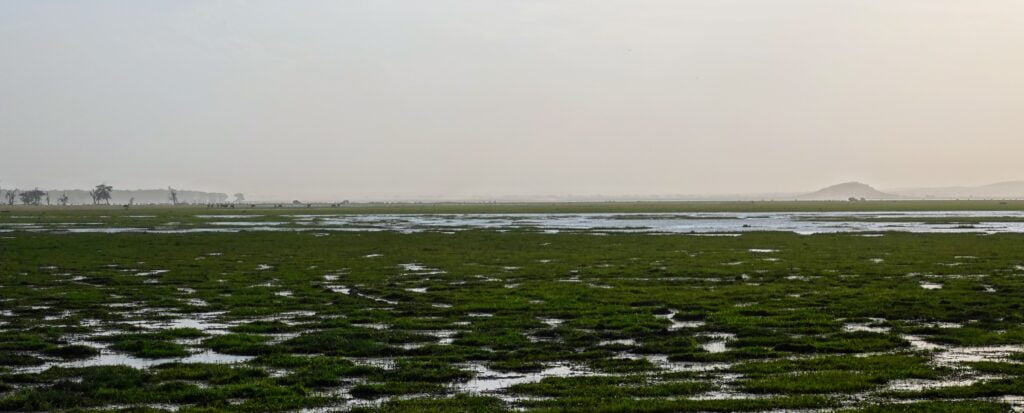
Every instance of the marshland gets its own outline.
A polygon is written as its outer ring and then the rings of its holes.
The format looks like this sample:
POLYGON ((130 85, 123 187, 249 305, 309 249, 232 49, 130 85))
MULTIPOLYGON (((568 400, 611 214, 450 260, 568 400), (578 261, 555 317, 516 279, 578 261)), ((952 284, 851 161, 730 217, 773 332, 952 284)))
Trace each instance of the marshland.
POLYGON ((511 411, 647 412, 714 411, 1006 411, 1024 408, 1024 314, 1024 234, 1019 228, 1021 205, 977 202, 883 203, 848 212, 848 203, 688 203, 351 206, 340 208, 249 208, 223 211, 189 207, 68 207, 10 207, 0 214, 0 411, 294 411, 298 412, 511 411))

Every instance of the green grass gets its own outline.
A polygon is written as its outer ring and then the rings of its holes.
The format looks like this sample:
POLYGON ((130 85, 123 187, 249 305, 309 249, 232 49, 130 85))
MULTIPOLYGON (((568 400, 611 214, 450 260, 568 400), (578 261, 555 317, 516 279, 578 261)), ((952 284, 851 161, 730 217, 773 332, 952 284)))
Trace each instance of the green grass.
MULTIPOLYGON (((908 344, 906 334, 947 346, 1014 346, 1023 344, 1024 235, 928 234, 890 233, 875 239, 846 234, 747 233, 738 237, 697 237, 682 235, 543 233, 532 231, 461 230, 453 233, 331 232, 325 235, 301 232, 137 234, 3 232, 0 240, 0 412, 180 406, 185 411, 274 411, 321 407, 387 412, 537 411, 604 412, 757 411, 776 409, 849 409, 853 411, 1004 411, 992 398, 1024 394, 1018 356, 945 368, 908 344), (888 392, 887 385, 898 380, 947 380, 967 373, 1001 376, 975 384, 909 392, 888 392), (139 369, 120 366, 88 366, 100 352, 164 364, 139 369), (460 390, 489 374, 517 378, 501 390, 468 395, 460 390), (184 363, 182 357, 203 352, 253 359, 238 364, 184 363), (879 332, 847 331, 850 322, 886 328, 879 332), (441 271, 428 273, 403 270, 410 262, 441 271), (767 262, 749 249, 776 249, 767 262), (573 377, 553 377, 551 368, 569 369, 573 377), (724 351, 708 351, 707 344, 724 339, 724 351), (939 290, 922 289, 921 281, 943 284, 939 290)), ((854 203, 599 203, 595 204, 415 205, 359 205, 333 209, 210 210, 190 208, 4 208, 0 222, 103 222, 111 226, 152 227, 170 221, 199 226, 194 214, 253 213, 275 220, 278 214, 385 212, 689 212, 701 210, 844 210, 854 203)), ((855 203, 865 209, 1024 209, 1024 204, 975 202, 893 203, 855 203)))

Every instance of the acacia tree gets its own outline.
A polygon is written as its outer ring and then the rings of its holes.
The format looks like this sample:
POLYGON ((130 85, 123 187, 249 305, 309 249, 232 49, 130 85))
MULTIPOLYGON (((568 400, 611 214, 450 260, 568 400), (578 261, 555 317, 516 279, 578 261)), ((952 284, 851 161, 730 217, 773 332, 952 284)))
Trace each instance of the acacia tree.
POLYGON ((112 197, 112 186, 104 184, 99 184, 101 185, 97 185, 95 189, 89 192, 94 204, 97 204, 102 201, 105 201, 107 205, 110 205, 110 201, 112 197))
POLYGON ((172 205, 177 205, 178 203, 178 191, 173 188, 169 186, 168 188, 169 194, 169 200, 171 201, 172 205))
POLYGON ((69 201, 69 198, 66 193, 63 193, 58 199, 58 200, 62 206, 67 206, 69 201))
POLYGON ((38 206, 41 202, 46 193, 42 191, 37 188, 37 189, 32 190, 21 193, 19 196, 23 204, 28 205, 33 205, 38 206))
POLYGON ((5 195, 8 205, 14 205, 15 200, 18 194, 18 190, 16 189, 12 189, 14 190, 8 190, 5 194, 5 195))

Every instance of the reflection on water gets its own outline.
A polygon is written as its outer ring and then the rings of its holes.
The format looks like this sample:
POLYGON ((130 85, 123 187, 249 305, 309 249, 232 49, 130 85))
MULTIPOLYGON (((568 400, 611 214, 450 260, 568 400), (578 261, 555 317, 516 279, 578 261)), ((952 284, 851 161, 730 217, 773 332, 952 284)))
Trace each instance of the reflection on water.
MULTIPOLYGON (((665 213, 509 214, 449 214, 281 215, 262 221, 232 221, 230 216, 200 215, 195 217, 206 221, 184 226, 173 221, 147 227, 112 227, 102 223, 0 223, 0 230, 116 233, 121 232, 166 233, 261 231, 307 231, 321 233, 325 231, 390 231, 405 232, 440 231, 447 232, 470 229, 525 229, 553 233, 569 231, 598 233, 621 232, 678 233, 708 234, 721 233, 734 234, 753 231, 778 231, 805 234, 851 232, 876 233, 890 231, 905 232, 952 233, 1024 233, 1024 211, 900 211, 896 212, 800 212, 744 213, 721 212, 711 213, 665 213), (970 218, 970 224, 955 221, 970 218)), ((752 253, 770 253, 775 251, 753 248, 752 253)))
POLYGON ((233 364, 246 362, 254 358, 253 356, 242 356, 219 353, 209 350, 189 355, 185 357, 171 358, 142 358, 120 353, 116 353, 102 347, 100 355, 82 360, 46 363, 42 365, 18 370, 24 373, 31 373, 44 371, 52 367, 73 368, 79 368, 101 366, 126 366, 140 369, 170 363, 182 363, 189 364, 196 363, 219 364, 233 364))
POLYGON ((589 375, 594 373, 580 366, 569 364, 563 364, 550 367, 539 372, 527 373, 510 373, 498 372, 478 363, 471 363, 465 366, 476 374, 472 379, 463 383, 458 383, 453 386, 457 392, 474 393, 490 393, 507 389, 517 384, 532 383, 551 377, 569 377, 589 375))

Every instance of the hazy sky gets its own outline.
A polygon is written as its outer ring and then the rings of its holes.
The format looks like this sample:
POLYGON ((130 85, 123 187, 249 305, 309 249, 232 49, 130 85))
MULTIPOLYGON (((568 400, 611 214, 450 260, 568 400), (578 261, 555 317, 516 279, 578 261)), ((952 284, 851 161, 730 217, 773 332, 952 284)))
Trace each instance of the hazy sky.
POLYGON ((0 1, 0 187, 83 188, 103 181, 119 188, 176 187, 246 193, 250 198, 305 199, 576 194, 662 194, 801 191, 853 179, 884 187, 975 184, 1024 178, 1024 2, 1017 0, 573 0, 164 1, 8 0, 0 1))

